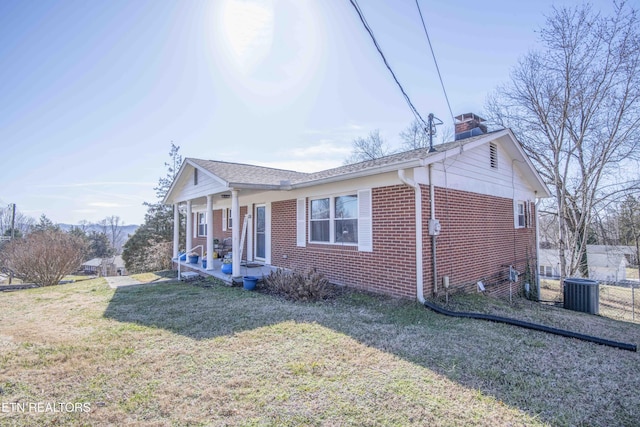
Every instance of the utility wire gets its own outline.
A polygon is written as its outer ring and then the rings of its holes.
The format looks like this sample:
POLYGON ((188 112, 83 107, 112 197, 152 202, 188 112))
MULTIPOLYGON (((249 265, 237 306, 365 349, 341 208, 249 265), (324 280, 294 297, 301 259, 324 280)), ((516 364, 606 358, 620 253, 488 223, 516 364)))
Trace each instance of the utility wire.
POLYGON ((416 0, 416 5, 418 9, 422 25, 429 45, 430 50, 432 55, 442 88, 448 107, 452 120, 455 124, 455 118, 453 114, 447 94, 439 67, 436 58, 430 39, 421 10, 418 0, 416 0))
POLYGON ((414 116, 426 129, 427 124, 411 101, 408 95, 402 86, 394 72, 389 64, 376 39, 371 28, 369 26, 356 0, 350 0, 350 2, 356 10, 363 25, 370 36, 385 65, 391 74, 394 80, 399 88, 414 116))

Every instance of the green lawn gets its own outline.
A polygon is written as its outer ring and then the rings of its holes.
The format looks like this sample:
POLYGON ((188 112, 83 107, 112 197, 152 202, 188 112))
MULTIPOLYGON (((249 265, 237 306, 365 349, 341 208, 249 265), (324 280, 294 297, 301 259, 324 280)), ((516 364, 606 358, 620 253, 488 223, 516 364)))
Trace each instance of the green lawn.
MULTIPOLYGON (((493 323, 444 317, 427 310, 416 303, 346 291, 332 301, 307 305, 217 284, 207 288, 184 283, 153 284, 109 290, 103 278, 60 286, 0 294, 0 425, 239 425, 243 426, 356 425, 438 426, 637 425, 640 415, 640 354, 493 323), (81 403, 83 411, 46 412, 47 403, 67 410, 81 403)), ((480 297, 462 297, 452 301, 451 308, 469 308, 567 327, 582 333, 606 333, 606 338, 640 344, 640 326, 521 301, 514 305, 480 297)))

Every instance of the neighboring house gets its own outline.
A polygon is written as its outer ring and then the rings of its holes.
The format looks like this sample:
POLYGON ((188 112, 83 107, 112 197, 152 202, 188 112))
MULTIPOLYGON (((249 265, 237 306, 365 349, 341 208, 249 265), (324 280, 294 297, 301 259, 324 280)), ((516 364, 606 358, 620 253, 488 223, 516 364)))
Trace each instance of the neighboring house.
MULTIPOLYGON (((587 262, 590 279, 608 282, 616 282, 626 280, 627 255, 634 255, 634 252, 629 252, 634 248, 623 246, 587 245, 587 262)), ((560 278, 560 263, 558 249, 541 249, 539 252, 539 270, 540 276, 555 278, 560 278)))
POLYGON ((305 173, 244 164, 186 158, 163 202, 174 206, 174 259, 180 247, 192 248, 201 245, 207 253, 208 265, 212 269, 213 240, 232 237, 233 277, 241 276, 240 258, 282 268, 299 270, 314 267, 334 283, 398 296, 423 298, 443 291, 443 277, 447 275, 451 288, 476 287, 476 281, 483 280, 489 292, 508 292, 509 265, 523 273, 528 266, 536 272, 536 199, 550 196, 549 191, 511 131, 507 129, 488 133, 480 118, 472 114, 457 117, 456 132, 458 136, 477 128, 471 137, 436 146, 434 151, 419 149, 314 173, 305 173), (178 242, 179 213, 186 212, 186 242, 178 242), (246 235, 241 252, 240 244, 242 233, 246 235))
POLYGON ((95 258, 84 263, 81 266, 85 274, 94 274, 100 276, 106 276, 127 275, 124 262, 121 256, 117 256, 104 258, 95 258))

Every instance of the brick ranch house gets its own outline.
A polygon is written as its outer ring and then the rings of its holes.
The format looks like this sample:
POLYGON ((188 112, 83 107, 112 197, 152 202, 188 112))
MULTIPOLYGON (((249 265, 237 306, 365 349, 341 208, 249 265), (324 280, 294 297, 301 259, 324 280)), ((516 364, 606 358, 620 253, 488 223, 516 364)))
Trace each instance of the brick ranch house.
POLYGON ((174 259, 180 247, 192 248, 201 244, 207 253, 207 265, 213 269, 213 241, 232 237, 233 277, 240 277, 240 253, 241 231, 246 217, 243 259, 285 269, 304 270, 313 266, 333 283, 365 290, 420 300, 442 292, 446 279, 451 288, 476 289, 476 283, 482 279, 488 293, 501 294, 509 291, 508 275, 510 265, 522 273, 528 268, 535 275, 537 267, 536 199, 551 196, 548 190, 512 132, 508 129, 487 133, 482 119, 472 114, 457 116, 456 141, 434 146, 435 150, 419 149, 314 173, 304 173, 245 164, 190 158, 185 159, 163 202, 174 206, 174 259), (180 210, 186 211, 186 242, 179 242, 180 210))

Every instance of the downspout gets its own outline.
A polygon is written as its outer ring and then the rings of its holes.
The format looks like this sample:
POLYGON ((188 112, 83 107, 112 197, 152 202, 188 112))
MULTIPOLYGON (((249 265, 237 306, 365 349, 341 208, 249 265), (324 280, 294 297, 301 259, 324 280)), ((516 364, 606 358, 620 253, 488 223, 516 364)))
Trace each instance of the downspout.
MULTIPOLYGON (((437 295, 438 287, 437 262, 436 239, 437 237, 435 233, 431 235, 432 247, 432 258, 433 280, 433 291, 434 295, 437 295)), ((429 192, 430 190, 430 219, 434 221, 436 219, 435 212, 435 188, 433 184, 432 170, 432 166, 430 163, 428 166, 429 192)))
POLYGON ((399 168, 398 172, 398 176, 402 183, 413 188, 415 192, 415 224, 416 244, 415 248, 416 258, 416 283, 417 299, 423 304, 425 303, 423 277, 423 260, 422 245, 423 241, 422 224, 422 193, 420 185, 405 176, 405 170, 399 168))
POLYGON ((536 230, 535 234, 536 244, 536 266, 537 270, 535 275, 536 279, 536 291, 537 299, 539 302, 541 298, 540 291, 540 259, 539 224, 539 212, 538 210, 541 199, 537 197, 535 204, 535 224, 536 230))

